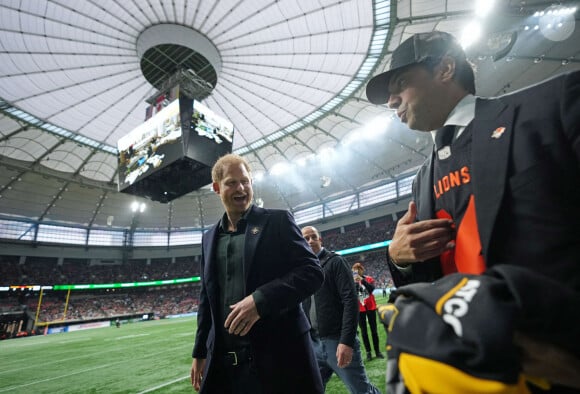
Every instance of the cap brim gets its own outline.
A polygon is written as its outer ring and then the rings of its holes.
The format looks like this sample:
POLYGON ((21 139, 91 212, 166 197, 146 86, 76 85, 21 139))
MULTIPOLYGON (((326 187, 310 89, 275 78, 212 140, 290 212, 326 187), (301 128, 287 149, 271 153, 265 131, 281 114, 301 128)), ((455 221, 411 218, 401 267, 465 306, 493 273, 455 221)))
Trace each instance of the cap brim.
POLYGON ((368 83, 366 87, 366 94, 369 101, 374 104, 383 104, 387 103, 390 95, 388 89, 388 84, 394 70, 389 70, 378 75, 372 78, 368 83))

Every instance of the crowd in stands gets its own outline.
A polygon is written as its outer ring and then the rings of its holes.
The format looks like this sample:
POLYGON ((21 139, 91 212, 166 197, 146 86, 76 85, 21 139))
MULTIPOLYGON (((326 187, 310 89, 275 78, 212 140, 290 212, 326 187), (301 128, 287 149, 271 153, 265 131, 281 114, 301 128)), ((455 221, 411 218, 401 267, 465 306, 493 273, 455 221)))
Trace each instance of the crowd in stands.
POLYGON ((63 321, 71 322, 149 314, 162 318, 168 315, 173 315, 189 313, 196 311, 199 298, 199 284, 153 287, 145 291, 141 289, 135 290, 88 292, 73 292, 67 302, 65 292, 48 292, 44 294, 41 301, 38 294, 28 293, 26 297, 22 294, 7 296, 0 298, 0 311, 4 312, 21 310, 26 309, 35 316, 39 312, 38 323, 55 323, 63 321), (40 308, 37 307, 40 300, 40 308))
MULTIPOLYGON (((60 259, 53 257, 39 257, 27 256, 22 264, 20 256, 0 256, 0 285, 29 284, 51 285, 58 284, 119 283, 148 281, 191 277, 199 275, 200 267, 199 256, 150 259, 130 259, 125 262, 66 258, 60 259)), ((330 250, 342 250, 358 246, 384 241, 390 239, 395 227, 392 217, 388 216, 354 224, 337 229, 322 232, 323 245, 330 250)), ((380 256, 368 255, 356 255, 356 259, 370 259, 365 266, 369 275, 374 272, 375 276, 380 277, 384 270, 384 252, 380 256)))
MULTIPOLYGON (((130 259, 125 262, 83 259, 43 257, 0 255, 0 286, 19 285, 41 285, 139 282, 193 277, 200 275, 200 256, 151 259, 130 259)), ((72 292, 67 304, 65 300, 66 292, 60 291, 46 292, 43 297, 39 311, 39 322, 75 321, 122 317, 132 315, 152 313, 159 316, 192 312, 198 309, 199 284, 184 284, 175 286, 161 286, 119 291, 111 289, 100 293, 84 292, 72 292)), ((395 226, 395 219, 391 215, 322 232, 323 244, 329 250, 344 250, 358 246, 380 242, 391 239, 395 226)), ((359 261, 365 266, 365 274, 374 277, 376 289, 388 287, 391 282, 384 249, 361 252, 344 256, 350 266, 359 261)), ((0 294, 0 312, 21 310, 28 308, 29 313, 36 314, 39 298, 37 293, 31 292, 25 295, 0 294)))
MULTIPOLYGON (((372 244, 385 241, 391 239, 397 222, 389 216, 371 220, 368 224, 364 222, 352 224, 341 229, 335 229, 322 232, 323 245, 328 249, 338 251, 364 245, 372 244)), ((388 287, 391 282, 391 277, 386 262, 386 257, 384 248, 373 251, 344 255, 346 260, 350 266, 357 262, 362 263, 365 269, 365 275, 372 276, 375 280, 375 284, 376 288, 383 288, 388 287)))
POLYGON ((351 225, 344 227, 344 232, 339 229, 335 229, 327 231, 322 231, 322 237, 324 246, 329 249, 334 250, 341 250, 363 245, 371 244, 391 239, 395 228, 397 224, 390 218, 381 218, 370 221, 368 226, 364 222, 351 225))
POLYGON ((124 263, 114 261, 108 262, 99 261, 93 262, 88 259, 72 259, 64 258, 60 265, 57 258, 39 257, 27 257, 24 264, 20 263, 19 257, 9 256, 0 256, 0 285, 31 284, 51 285, 60 284, 118 283, 133 282, 182 278, 186 278, 199 275, 199 257, 179 257, 174 260, 170 259, 139 259, 129 260, 124 263))

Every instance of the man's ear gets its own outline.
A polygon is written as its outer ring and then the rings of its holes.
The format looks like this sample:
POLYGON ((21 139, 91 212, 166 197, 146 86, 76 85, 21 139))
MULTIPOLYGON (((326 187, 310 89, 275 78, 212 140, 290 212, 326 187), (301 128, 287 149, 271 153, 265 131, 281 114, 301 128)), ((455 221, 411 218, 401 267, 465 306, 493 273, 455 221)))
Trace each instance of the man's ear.
POLYGON ((437 76, 444 82, 448 82, 452 81, 455 74, 456 66, 456 60, 452 57, 448 55, 442 56, 442 58, 438 66, 437 72, 437 76))
POLYGON ((216 194, 220 194, 220 192, 219 183, 217 182, 213 182, 212 184, 212 188, 213 190, 216 194))

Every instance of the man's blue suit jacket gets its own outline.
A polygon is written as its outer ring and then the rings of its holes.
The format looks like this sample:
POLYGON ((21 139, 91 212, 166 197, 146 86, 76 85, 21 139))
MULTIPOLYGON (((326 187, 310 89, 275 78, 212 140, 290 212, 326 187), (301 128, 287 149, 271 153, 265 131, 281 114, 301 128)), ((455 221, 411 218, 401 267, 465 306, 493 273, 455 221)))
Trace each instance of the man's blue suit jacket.
MULTIPOLYGON (((323 273, 316 256, 307 244, 289 212, 282 210, 264 209, 253 205, 248 213, 245 233, 244 270, 246 277, 246 296, 258 290, 262 293, 265 305, 257 305, 260 318, 251 329, 248 336, 252 344, 260 371, 265 378, 279 380, 271 383, 280 387, 279 392, 291 392, 293 384, 301 384, 301 374, 319 374, 315 359, 307 355, 312 353, 309 342, 304 341, 307 336, 301 335, 310 331, 310 325, 301 306, 301 302, 315 292, 323 283, 323 273), (294 381, 283 381, 288 371, 295 371, 294 381)), ((202 286, 197 321, 198 326, 193 353, 194 358, 206 358, 206 369, 204 373, 203 386, 207 386, 206 377, 212 366, 212 360, 216 346, 216 316, 218 312, 219 295, 218 280, 216 273, 215 249, 218 237, 218 223, 204 234, 202 242, 202 286)), ((211 391, 210 387, 202 387, 201 392, 211 391)), ((301 390, 300 386, 293 386, 301 390)))

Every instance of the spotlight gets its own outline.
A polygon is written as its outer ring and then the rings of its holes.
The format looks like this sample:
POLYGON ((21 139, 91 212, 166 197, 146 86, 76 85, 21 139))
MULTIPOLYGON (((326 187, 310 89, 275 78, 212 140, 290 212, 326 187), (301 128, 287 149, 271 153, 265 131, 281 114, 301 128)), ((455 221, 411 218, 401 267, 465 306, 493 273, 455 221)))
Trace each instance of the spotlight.
POLYGON ((547 7, 544 13, 539 16, 539 29, 548 40, 555 41, 563 41, 570 37, 574 31, 575 27, 575 20, 573 8, 569 8, 558 5, 552 5, 547 7))
POLYGON ((496 61, 506 56, 510 52, 514 45, 517 39, 518 35, 516 31, 510 32, 504 32, 495 34, 489 37, 487 41, 487 46, 493 51, 492 60, 496 61))

